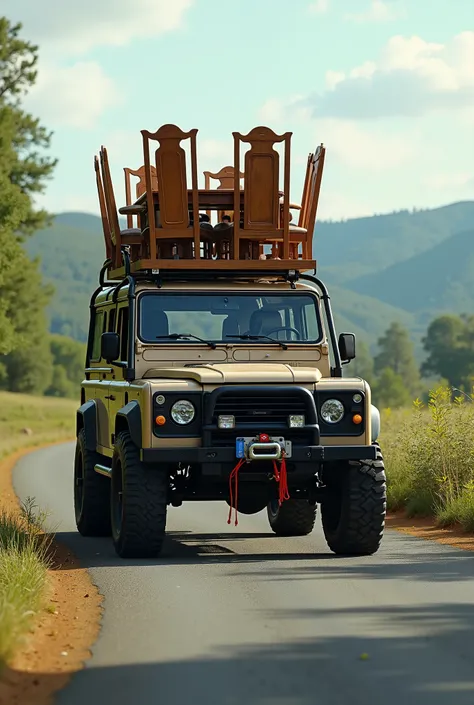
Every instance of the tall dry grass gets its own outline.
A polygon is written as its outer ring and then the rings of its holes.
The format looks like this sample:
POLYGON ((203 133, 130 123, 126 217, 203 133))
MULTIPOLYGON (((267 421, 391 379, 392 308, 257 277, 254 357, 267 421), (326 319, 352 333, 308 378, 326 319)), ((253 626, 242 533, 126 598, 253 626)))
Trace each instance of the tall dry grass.
POLYGON ((474 531, 474 405, 470 397, 461 393, 453 399, 452 390, 445 386, 431 390, 427 406, 417 400, 409 410, 385 411, 382 415, 382 432, 380 441, 385 458, 388 480, 388 505, 390 509, 406 509, 409 516, 420 515, 435 515, 440 524, 447 525, 459 522, 467 531, 474 531))
POLYGON ((51 539, 42 532, 44 517, 38 513, 32 500, 28 500, 23 504, 21 515, 0 511, 0 669, 9 661, 21 645, 39 610, 43 607, 49 561, 48 557, 51 539))

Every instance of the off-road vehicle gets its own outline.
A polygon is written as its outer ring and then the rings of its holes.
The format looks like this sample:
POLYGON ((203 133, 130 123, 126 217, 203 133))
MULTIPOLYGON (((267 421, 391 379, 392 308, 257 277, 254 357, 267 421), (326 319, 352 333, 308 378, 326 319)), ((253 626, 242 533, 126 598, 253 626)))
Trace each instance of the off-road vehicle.
POLYGON ((371 402, 371 389, 364 379, 343 376, 343 366, 355 357, 355 335, 343 333, 337 338, 327 288, 313 275, 273 267, 267 260, 258 268, 211 271, 213 265, 193 270, 131 270, 127 267, 122 281, 106 281, 107 262, 101 271, 100 285, 91 298, 86 368, 77 415, 77 442, 74 471, 74 497, 77 528, 83 536, 111 535, 117 553, 123 558, 158 556, 165 536, 167 507, 193 501, 215 501, 215 512, 227 503, 245 515, 267 510, 270 527, 277 536, 302 536, 313 531, 318 503, 326 542, 336 554, 371 554, 378 550, 384 529, 386 494, 384 465, 377 439, 380 428, 380 415, 371 402))

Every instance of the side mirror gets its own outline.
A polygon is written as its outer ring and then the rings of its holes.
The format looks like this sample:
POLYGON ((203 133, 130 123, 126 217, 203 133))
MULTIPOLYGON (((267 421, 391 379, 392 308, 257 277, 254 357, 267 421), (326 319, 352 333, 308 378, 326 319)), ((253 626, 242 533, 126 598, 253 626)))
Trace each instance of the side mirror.
POLYGON ((338 346, 341 359, 342 362, 348 362, 352 360, 356 357, 355 342, 355 335, 351 333, 341 333, 339 337, 338 346))
POLYGON ((118 360, 120 356, 120 337, 117 333, 113 332, 107 332, 102 334, 101 339, 101 358, 105 360, 109 363, 118 360))

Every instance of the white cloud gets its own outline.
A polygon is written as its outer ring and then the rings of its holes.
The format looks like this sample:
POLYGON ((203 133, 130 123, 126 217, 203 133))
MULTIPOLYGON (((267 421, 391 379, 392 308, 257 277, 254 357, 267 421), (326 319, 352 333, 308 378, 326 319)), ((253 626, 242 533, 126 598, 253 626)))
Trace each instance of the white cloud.
POLYGON ((199 139, 198 133, 198 143, 197 147, 198 153, 198 160, 203 165, 203 170, 208 170, 219 169, 224 166, 233 164, 234 156, 234 148, 232 134, 228 141, 205 138, 199 139), (204 163, 214 166, 204 166, 204 163))
POLYGON ((318 234, 317 227, 317 223, 322 220, 334 220, 338 221, 344 219, 372 216, 374 212, 373 204, 368 201, 364 201, 339 190, 325 189, 324 176, 321 191, 320 199, 318 203, 315 241, 317 241, 318 234))
POLYGON ((464 31, 445 44, 428 42, 417 36, 410 37, 394 36, 388 42, 377 61, 368 61, 344 73, 328 71, 326 75, 327 90, 309 96, 302 101, 300 107, 310 108, 315 116, 362 119, 369 119, 394 116, 419 116, 429 112, 445 110, 457 110, 474 107, 474 31, 464 31))
POLYGON ((84 61, 65 67, 43 64, 38 73, 38 79, 25 101, 25 106, 34 113, 38 115, 52 127, 70 127, 82 129, 91 129, 106 109, 117 104, 120 100, 119 93, 114 83, 104 72, 100 65, 92 61, 84 61))
POLYGON ((98 46, 122 46, 137 38, 154 37, 179 28, 182 24, 185 12, 190 8, 195 0, 103 0, 81 0, 81 2, 67 2, 63 0, 50 0, 46 3, 39 0, 2 0, 2 12, 13 21, 21 21, 24 28, 24 35, 41 44, 42 55, 59 50, 68 55, 82 54, 98 46))
POLYGON ((365 12, 359 13, 350 13, 345 15, 345 19, 359 23, 381 23, 393 21, 401 18, 405 16, 403 7, 398 3, 385 2, 382 0, 371 0, 370 7, 365 12))
POLYGON ((308 8, 310 13, 315 14, 325 14, 329 9, 329 0, 316 0, 310 4, 308 8))
POLYGON ((328 151, 328 158, 335 159, 342 165, 358 171, 362 170, 374 172, 381 172, 401 166, 411 161, 416 151, 416 138, 413 132, 402 137, 391 134, 388 130, 380 128, 362 128, 356 123, 351 121, 333 120, 328 119, 319 121, 314 125, 317 130, 316 138, 323 141, 328 151))
POLYGON ((472 189, 474 182, 473 176, 474 170, 469 171, 471 172, 466 171, 457 173, 457 172, 448 173, 444 172, 438 173, 432 173, 427 176, 424 181, 425 185, 429 187, 440 191, 444 191, 447 189, 457 189, 460 191, 466 189, 472 189))

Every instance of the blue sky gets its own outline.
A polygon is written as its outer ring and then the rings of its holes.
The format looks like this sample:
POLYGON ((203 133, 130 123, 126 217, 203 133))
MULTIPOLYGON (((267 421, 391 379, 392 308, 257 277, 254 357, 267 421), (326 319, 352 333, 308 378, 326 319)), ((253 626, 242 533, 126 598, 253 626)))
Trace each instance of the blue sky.
POLYGON ((292 199, 300 198, 306 157, 322 141, 327 150, 318 217, 335 220, 406 208, 433 207, 474 197, 474 5, 473 0, 84 0, 73 5, 57 0, 2 0, 2 11, 10 20, 23 22, 23 35, 40 45, 39 83, 26 100, 27 107, 55 132, 51 150, 59 159, 58 169, 41 202, 55 213, 69 210, 98 211, 92 157, 104 143, 111 161, 118 205, 124 203, 122 166, 136 168, 143 163, 140 129, 154 130, 171 121, 185 130, 198 127, 199 172, 233 163, 232 131, 244 132, 261 123, 280 133, 292 131, 292 199))

